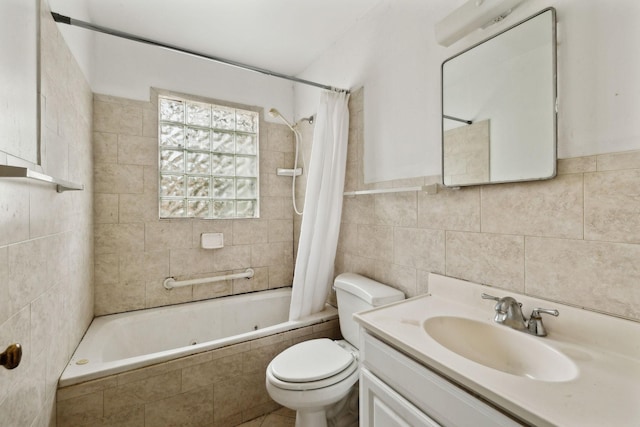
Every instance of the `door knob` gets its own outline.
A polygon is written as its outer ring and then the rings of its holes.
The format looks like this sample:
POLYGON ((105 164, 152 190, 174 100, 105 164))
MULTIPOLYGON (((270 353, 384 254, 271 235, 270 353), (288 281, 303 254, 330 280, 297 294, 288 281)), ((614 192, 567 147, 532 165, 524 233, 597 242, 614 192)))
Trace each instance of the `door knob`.
POLYGON ((4 366, 7 369, 13 369, 17 367, 20 363, 22 355, 22 349, 21 345, 16 343, 9 346, 7 348, 4 352, 0 354, 0 365, 4 366))

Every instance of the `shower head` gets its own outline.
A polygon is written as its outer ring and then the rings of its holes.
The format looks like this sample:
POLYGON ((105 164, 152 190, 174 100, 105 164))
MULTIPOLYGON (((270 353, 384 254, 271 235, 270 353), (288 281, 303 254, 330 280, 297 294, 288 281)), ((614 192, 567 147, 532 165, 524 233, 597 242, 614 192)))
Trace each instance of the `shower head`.
POLYGON ((294 127, 290 122, 286 120, 282 114, 275 108, 271 108, 269 111, 269 115, 274 118, 278 118, 286 124, 291 130, 295 132, 294 127))
POLYGON ((271 108, 269 111, 269 115, 274 118, 281 116, 281 113, 275 108, 271 108))

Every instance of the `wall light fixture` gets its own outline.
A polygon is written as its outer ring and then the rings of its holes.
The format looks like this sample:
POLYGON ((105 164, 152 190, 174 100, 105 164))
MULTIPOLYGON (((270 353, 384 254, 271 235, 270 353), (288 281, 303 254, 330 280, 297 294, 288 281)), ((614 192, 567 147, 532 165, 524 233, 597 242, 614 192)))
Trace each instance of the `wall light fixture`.
POLYGON ((494 23, 502 20, 517 6, 525 0, 469 0, 442 20, 436 24, 435 29, 437 42, 444 46, 449 46, 478 28, 485 28, 494 23))

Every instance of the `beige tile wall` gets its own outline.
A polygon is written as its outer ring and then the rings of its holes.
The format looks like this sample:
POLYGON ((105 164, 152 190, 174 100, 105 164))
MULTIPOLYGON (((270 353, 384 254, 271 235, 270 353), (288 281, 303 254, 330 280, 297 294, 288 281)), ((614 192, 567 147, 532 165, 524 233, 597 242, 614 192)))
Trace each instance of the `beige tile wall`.
MULTIPOLYGON (((285 125, 260 121, 260 190, 261 218, 249 220, 159 220, 157 204, 158 185, 157 170, 157 113, 155 102, 143 102, 94 94, 94 181, 96 315, 127 311, 291 285, 293 272, 293 220, 291 202, 290 178, 275 176, 277 167, 293 167, 293 135, 285 125), (179 280, 220 275, 243 271, 249 267, 255 269, 255 277, 249 280, 243 279, 166 291, 162 285, 164 278, 174 276, 179 280), (225 248, 213 250, 200 250, 200 235, 204 232, 221 232, 224 236, 225 248)), ((151 99, 158 99, 153 90, 151 99)))
POLYGON ((271 400, 265 388, 265 377, 266 367, 273 357, 293 344, 310 339, 326 337, 334 339, 339 337, 338 319, 219 349, 136 370, 60 389, 57 398, 58 410, 57 427, 109 426, 113 425, 133 427, 178 425, 186 427, 225 426, 235 426, 277 409, 279 405, 271 400))
POLYGON ((92 95, 89 87, 52 19, 48 6, 43 3, 41 10, 41 143, 42 167, 26 163, 0 152, 0 164, 27 166, 64 179, 84 184, 85 191, 57 193, 53 185, 23 180, 0 180, 0 351, 14 341, 23 345, 22 363, 14 370, 0 369, 0 426, 55 426, 55 396, 58 378, 92 318, 93 302, 92 154, 91 149, 92 95))
MULTIPOLYGON (((559 173, 555 180, 469 187, 458 190, 443 190, 434 195, 416 192, 345 197, 336 272, 352 271, 386 282, 412 296, 428 292, 428 271, 448 275, 640 321, 640 199, 637 188, 640 181, 640 151, 559 160, 559 173)), ((362 100, 364 95, 361 89, 352 95, 350 106, 351 120, 346 191, 421 185, 441 181, 439 176, 364 185, 362 170, 362 100)))
POLYGON ((489 119, 458 127, 443 132, 443 170, 447 170, 448 174, 444 176, 444 181, 449 185, 457 185, 473 183, 482 183, 491 181, 489 168, 490 162, 490 121, 489 119))

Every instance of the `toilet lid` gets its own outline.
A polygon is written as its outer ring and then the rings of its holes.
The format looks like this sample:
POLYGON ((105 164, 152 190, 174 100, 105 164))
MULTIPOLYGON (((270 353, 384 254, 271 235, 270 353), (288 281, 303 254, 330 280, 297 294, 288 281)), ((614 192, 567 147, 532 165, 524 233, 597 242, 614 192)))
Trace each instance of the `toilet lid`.
POLYGON ((296 383, 318 381, 335 375, 343 371, 353 363, 354 359, 353 355, 330 339, 316 339, 300 343, 285 350, 273 359, 271 363, 271 371, 276 378, 283 381, 296 383))

